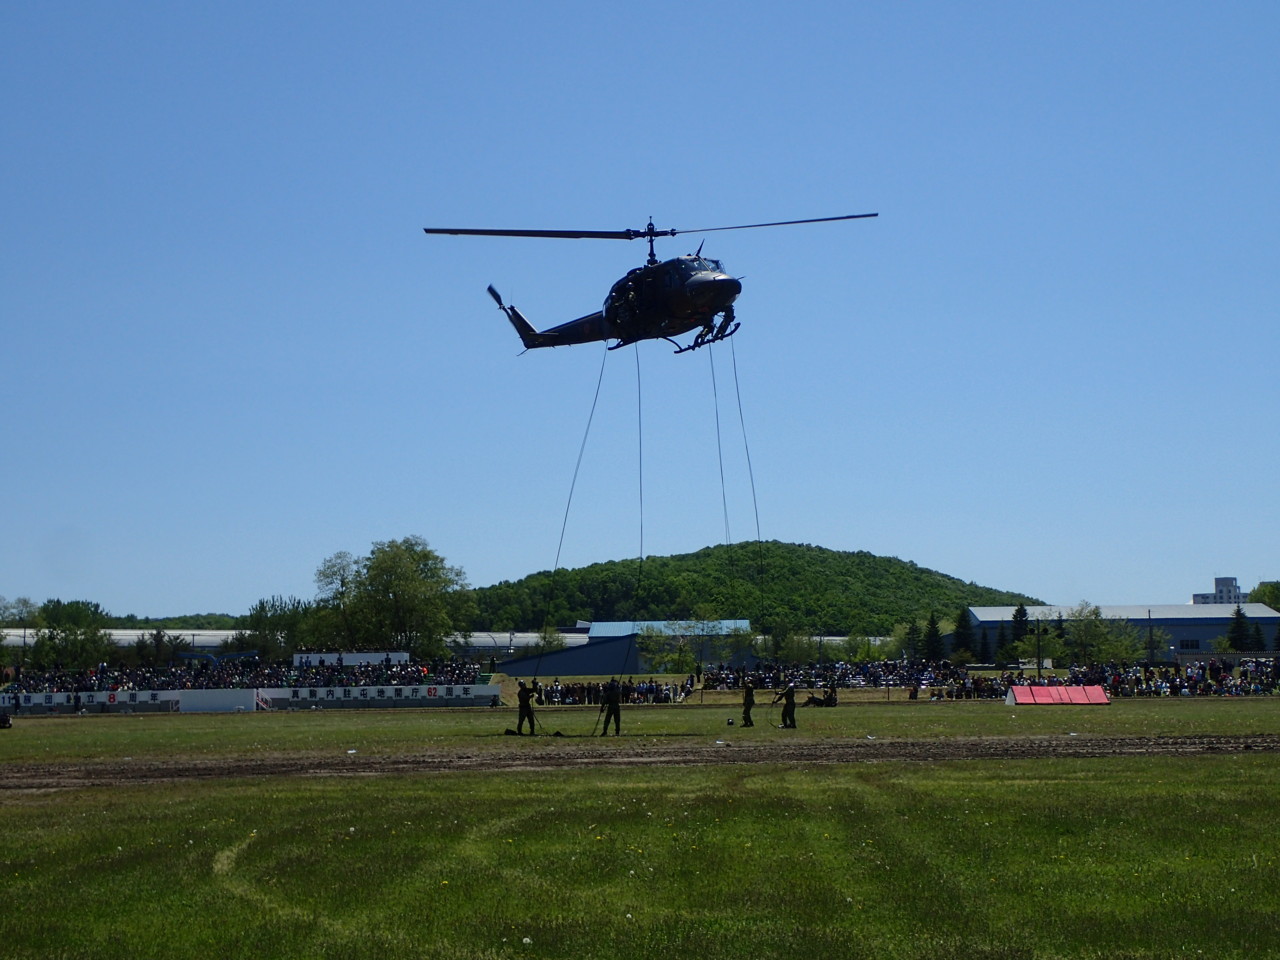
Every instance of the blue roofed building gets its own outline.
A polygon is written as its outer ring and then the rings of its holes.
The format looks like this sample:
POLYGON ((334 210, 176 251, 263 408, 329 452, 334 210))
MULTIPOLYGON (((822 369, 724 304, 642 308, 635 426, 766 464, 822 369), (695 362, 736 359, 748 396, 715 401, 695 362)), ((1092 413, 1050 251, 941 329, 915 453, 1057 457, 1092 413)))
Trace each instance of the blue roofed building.
MULTIPOLYGON (((1261 603, 1194 603, 1196 604, 1098 605, 1103 619, 1127 620, 1141 632, 1145 652, 1146 638, 1159 632, 1168 638, 1159 649, 1153 651, 1154 659, 1175 660, 1182 656, 1213 655, 1213 640, 1226 635, 1238 605, 1248 618, 1251 630, 1256 623, 1261 628, 1265 651, 1277 651, 1278 645, 1277 632, 1280 628, 1280 613, 1261 603)), ((968 607, 975 636, 981 636, 984 631, 993 645, 1002 625, 1006 636, 1011 634, 1015 606, 968 607)), ((1072 606, 1027 606, 1028 622, 1055 621, 1060 616, 1065 620, 1071 620, 1072 606)))
POLYGON ((749 620, 716 620, 711 621, 637 621, 599 622, 588 624, 585 643, 578 637, 566 648, 541 653, 527 652, 501 660, 498 668, 509 675, 527 674, 571 676, 631 676, 653 672, 646 661, 638 639, 645 635, 684 637, 696 641, 698 662, 721 658, 714 648, 725 636, 750 630, 749 620))

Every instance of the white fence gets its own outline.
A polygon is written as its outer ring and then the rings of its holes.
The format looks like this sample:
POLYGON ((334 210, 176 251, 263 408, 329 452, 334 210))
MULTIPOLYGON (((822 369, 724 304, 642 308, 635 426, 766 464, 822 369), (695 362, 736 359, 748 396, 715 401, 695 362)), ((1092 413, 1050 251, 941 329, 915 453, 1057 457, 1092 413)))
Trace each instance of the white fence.
POLYGON ((373 708, 465 706, 489 706, 500 697, 501 686, 494 684, 423 684, 414 686, 387 685, 348 687, 136 691, 130 690, 113 691, 0 694, 0 708, 9 712, 62 713, 74 712, 77 707, 85 712, 251 712, 268 706, 274 709, 373 708))

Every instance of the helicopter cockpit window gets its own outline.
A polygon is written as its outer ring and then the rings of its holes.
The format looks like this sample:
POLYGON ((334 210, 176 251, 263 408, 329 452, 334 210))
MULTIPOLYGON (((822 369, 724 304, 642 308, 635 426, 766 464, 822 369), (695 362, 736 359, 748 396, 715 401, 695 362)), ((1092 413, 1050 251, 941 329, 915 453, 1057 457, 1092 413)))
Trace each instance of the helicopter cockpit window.
POLYGON ((693 261, 694 268, 700 272, 706 272, 723 273, 724 271, 720 261, 708 258, 698 258, 693 261))

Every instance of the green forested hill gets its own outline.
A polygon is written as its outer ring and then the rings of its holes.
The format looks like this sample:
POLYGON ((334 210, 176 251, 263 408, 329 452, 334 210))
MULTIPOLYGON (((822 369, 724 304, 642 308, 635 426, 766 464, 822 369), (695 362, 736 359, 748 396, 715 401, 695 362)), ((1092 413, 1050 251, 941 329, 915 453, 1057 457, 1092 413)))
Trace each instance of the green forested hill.
POLYGON ((577 620, 598 621, 714 619, 748 619, 758 629, 815 635, 886 635, 896 623, 924 619, 932 612, 950 618, 964 605, 1008 605, 1040 603, 1027 595, 978 586, 895 558, 879 557, 866 552, 842 552, 815 546, 770 542, 713 546, 690 554, 601 563, 578 569, 536 573, 516 582, 507 581, 474 591, 478 612, 475 631, 536 630, 549 623, 563 628, 577 620))

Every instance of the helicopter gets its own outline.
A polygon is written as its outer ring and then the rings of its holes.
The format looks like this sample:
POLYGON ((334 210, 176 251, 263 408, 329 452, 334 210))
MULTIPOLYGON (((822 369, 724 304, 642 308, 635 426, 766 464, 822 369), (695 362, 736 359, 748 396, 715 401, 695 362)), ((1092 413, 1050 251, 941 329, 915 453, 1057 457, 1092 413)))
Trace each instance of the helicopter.
POLYGON ((860 214, 689 230, 655 229, 652 218, 644 230, 628 229, 616 231, 570 230, 516 230, 453 228, 423 228, 426 234, 569 239, 648 239, 649 252, 646 264, 631 270, 611 287, 601 310, 538 332, 514 305, 506 304, 492 284, 487 291, 516 330, 526 350, 612 340, 610 351, 646 339, 665 339, 677 348, 676 353, 688 352, 731 337, 739 328, 733 305, 742 289, 741 280, 726 273, 721 261, 701 256, 702 243, 696 253, 660 262, 654 252, 655 238, 686 234, 869 218, 876 217, 877 213, 860 214), (682 345, 674 338, 698 329, 692 341, 682 345))

